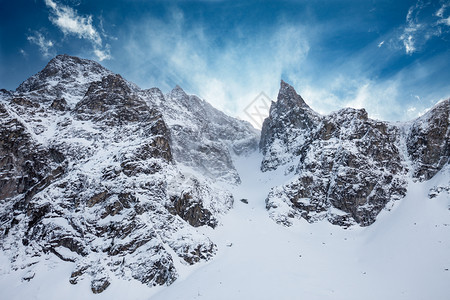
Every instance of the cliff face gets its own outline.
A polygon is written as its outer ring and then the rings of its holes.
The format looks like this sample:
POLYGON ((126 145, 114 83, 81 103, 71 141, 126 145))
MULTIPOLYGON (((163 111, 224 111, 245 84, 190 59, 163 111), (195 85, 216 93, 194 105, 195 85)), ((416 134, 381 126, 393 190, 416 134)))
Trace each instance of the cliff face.
POLYGON ((419 180, 429 179, 448 163, 449 151, 448 141, 449 137, 448 123, 449 100, 443 101, 424 116, 410 123, 400 125, 368 119, 365 109, 358 110, 347 108, 323 117, 311 110, 291 86, 282 81, 277 103, 272 103, 269 118, 264 122, 261 136, 260 149, 264 155, 261 167, 262 172, 285 167, 285 174, 294 173, 289 183, 272 189, 266 200, 266 205, 272 218, 287 225, 291 224, 293 218, 303 218, 311 222, 322 219, 328 219, 331 223, 346 226, 356 223, 365 226, 372 224, 378 214, 389 201, 401 199, 406 194, 408 174, 419 180))
POLYGON ((450 129, 449 125, 450 119, 449 115, 450 105, 449 99, 439 103, 432 109, 423 116, 412 122, 408 129, 406 141, 408 154, 413 164, 412 169, 413 177, 421 181, 430 179, 448 163, 450 155, 449 136, 450 138, 450 129))
POLYGON ((173 154, 176 161, 209 178, 223 182, 240 183, 240 178, 232 160, 232 155, 245 155, 258 149, 259 133, 249 123, 240 121, 228 116, 212 107, 209 103, 194 96, 187 94, 178 86, 165 96, 159 89, 144 90, 141 94, 142 98, 146 100, 149 105, 157 107, 163 112, 164 118, 171 132, 173 154))
POLYGON ((178 88, 178 95, 160 96, 163 103, 168 98, 166 105, 160 105, 146 92, 92 61, 62 55, 56 57, 40 72, 24 82, 13 92, 1 91, 0 107, 0 220, 2 224, 0 247, 10 258, 12 269, 28 268, 27 281, 34 276, 33 266, 49 255, 55 255, 65 261, 73 262, 74 266, 70 282, 75 284, 84 278, 90 280, 93 293, 102 292, 117 277, 136 280, 149 285, 171 284, 177 277, 176 260, 191 264, 210 259, 218 248, 208 237, 198 232, 194 227, 203 226, 215 227, 219 222, 220 216, 232 207, 233 199, 231 192, 217 184, 218 179, 233 185, 240 180, 231 162, 232 148, 248 141, 248 149, 254 148, 258 136, 248 124, 223 115, 197 98, 194 102, 206 109, 197 113, 186 109, 191 105, 180 103, 185 99, 193 99, 178 88), (179 119, 194 119, 196 126, 173 123, 179 119), (184 148, 183 139, 190 140, 194 147, 184 148), (217 153, 217 161, 208 161, 209 153, 217 153), (221 116, 217 124, 211 124, 217 116, 221 116), (177 107, 169 111, 168 106, 177 107))

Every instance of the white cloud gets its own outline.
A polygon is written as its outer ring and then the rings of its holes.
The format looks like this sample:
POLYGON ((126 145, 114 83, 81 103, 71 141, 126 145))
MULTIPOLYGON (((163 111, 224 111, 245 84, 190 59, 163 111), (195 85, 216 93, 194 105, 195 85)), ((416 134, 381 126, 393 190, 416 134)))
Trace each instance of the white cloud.
POLYGON ((344 107, 350 107, 358 109, 366 109, 370 118, 385 120, 397 120, 403 116, 398 113, 403 111, 398 101, 399 93, 399 80, 390 80, 383 82, 377 82, 364 77, 357 79, 352 79, 345 76, 341 76, 331 83, 328 87, 324 87, 311 84, 303 87, 301 93, 305 101, 316 111, 322 114, 329 114, 330 112, 338 110, 344 107))
POLYGON ((110 50, 108 46, 108 44, 103 50, 99 49, 94 49, 94 53, 98 58, 101 61, 109 59, 111 59, 110 50))
POLYGON ((103 42, 101 36, 92 23, 93 19, 91 15, 85 16, 79 16, 76 10, 66 5, 59 4, 52 0, 45 0, 45 4, 51 9, 52 14, 50 17, 51 22, 55 25, 66 35, 72 34, 81 39, 85 39, 91 42, 94 48, 94 53, 100 61, 111 58, 110 53, 108 48, 103 49, 103 42))
POLYGON ((420 50, 420 49, 426 42, 432 38, 441 36, 445 31, 442 25, 450 26, 450 15, 446 18, 444 17, 446 9, 450 4, 445 2, 434 14, 431 10, 435 6, 430 2, 425 2, 418 0, 415 5, 411 6, 408 11, 406 18, 406 23, 399 37, 399 39, 403 44, 406 54, 412 54, 420 50))
MULTIPOLYGON (((410 101, 420 111, 432 105, 437 97, 441 97, 442 89, 435 86, 416 88, 420 78, 432 78, 432 73, 423 74, 423 69, 432 70, 428 62, 403 70, 387 79, 378 79, 377 72, 391 62, 389 56, 380 56, 380 51, 389 51, 391 46, 390 39, 395 38, 398 46, 398 32, 380 39, 358 52, 341 56, 338 62, 314 63, 314 52, 321 49, 313 49, 318 38, 323 36, 334 24, 320 28, 317 26, 303 27, 293 23, 281 22, 260 34, 247 32, 245 27, 235 27, 231 38, 227 39, 214 35, 199 22, 188 22, 180 10, 174 10, 170 18, 161 20, 148 19, 124 28, 120 28, 118 34, 123 42, 124 51, 121 55, 130 59, 127 71, 121 75, 145 88, 157 86, 166 92, 178 84, 188 93, 198 95, 226 113, 248 120, 245 109, 262 91, 272 99, 276 100, 281 78, 295 87, 309 105, 318 112, 326 114, 346 106, 360 108, 364 107, 372 118, 395 121, 411 118, 411 113, 406 113, 410 101), (411 94, 417 91, 425 100, 417 103, 411 94), (385 41, 380 50, 375 46, 385 41), (310 60, 306 57, 311 54, 310 60)), ((415 32, 410 31, 411 38, 408 51, 414 51, 422 44, 414 44, 415 32)), ((433 62, 433 66, 442 66, 440 62, 433 62)), ((411 11, 409 19, 413 19, 415 14, 411 11)))
POLYGON ((438 22, 439 24, 443 24, 449 26, 450 26, 450 15, 449 17, 440 19, 438 22))
POLYGON ((382 41, 378 44, 378 48, 382 47, 385 42, 384 40, 382 41))
POLYGON ((293 71, 300 68, 309 50, 309 46, 303 28, 281 24, 276 29, 260 35, 248 35, 244 28, 235 28, 236 39, 223 41, 220 36, 213 36, 202 24, 186 25, 183 13, 175 9, 170 19, 161 21, 155 20, 147 20, 145 24, 135 24, 131 30, 127 28, 128 40, 123 42, 126 46, 126 56, 131 58, 133 72, 126 76, 146 89, 157 82, 162 89, 169 89, 176 84, 180 85, 189 93, 193 93, 206 100, 219 109, 229 114, 244 119, 249 119, 243 109, 263 91, 272 98, 276 98, 281 78, 292 77, 293 71), (223 44, 211 51, 211 44, 221 42, 223 44), (148 68, 152 68, 152 78, 144 71, 148 68), (143 64, 148 67, 142 69, 143 64))
POLYGON ((403 33, 400 37, 400 39, 403 43, 406 53, 410 54, 414 53, 417 49, 415 45, 416 41, 415 35, 424 25, 418 23, 417 17, 423 7, 422 2, 418 1, 415 5, 410 7, 407 14, 406 19, 406 26, 404 29, 403 33))
MULTIPOLYGON (((54 46, 54 45, 53 41, 49 40, 44 37, 42 33, 36 31, 34 34, 27 37, 27 40, 32 43, 38 46, 40 51, 43 56, 47 58, 53 55, 52 53, 51 55, 51 50, 54 46)), ((22 48, 21 52, 24 56, 24 52, 22 48)))
POLYGON ((436 11, 435 16, 436 16, 440 18, 443 18, 444 17, 444 13, 446 9, 449 5, 448 3, 445 3, 436 11))
POLYGON ((410 106, 407 110, 408 112, 413 113, 417 110, 417 108, 413 106, 410 106))
POLYGON ((435 14, 439 19, 437 23, 439 24, 443 24, 449 26, 450 26, 450 15, 446 17, 445 18, 445 13, 447 9, 450 5, 449 3, 444 3, 438 10, 435 14))
POLYGON ((404 33, 400 38, 403 42, 404 47, 407 54, 411 54, 415 52, 416 51, 415 42, 414 36, 412 34, 408 34, 404 33))

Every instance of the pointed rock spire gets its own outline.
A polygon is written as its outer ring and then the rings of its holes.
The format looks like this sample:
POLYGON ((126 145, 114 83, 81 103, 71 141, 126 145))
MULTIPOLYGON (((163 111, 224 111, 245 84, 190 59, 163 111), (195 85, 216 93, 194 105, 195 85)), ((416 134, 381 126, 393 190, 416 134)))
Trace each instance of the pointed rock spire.
POLYGON ((174 95, 187 96, 187 95, 183 89, 178 85, 176 85, 172 90, 170 93, 174 95))
POLYGON ((182 88, 178 85, 177 84, 173 90, 167 95, 171 98, 184 105, 187 105, 189 102, 189 97, 182 88))
POLYGON ((291 106, 293 105, 303 107, 309 107, 305 102, 302 97, 298 94, 297 93, 293 87, 287 83, 285 81, 281 80, 279 93, 278 96, 277 101, 278 99, 279 104, 284 105, 291 106))

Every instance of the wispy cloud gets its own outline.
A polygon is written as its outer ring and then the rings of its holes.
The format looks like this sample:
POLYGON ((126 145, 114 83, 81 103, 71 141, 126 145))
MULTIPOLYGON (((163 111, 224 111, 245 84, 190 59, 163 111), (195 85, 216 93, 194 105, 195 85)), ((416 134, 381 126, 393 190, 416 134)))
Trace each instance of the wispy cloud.
POLYGON ((404 111, 399 101, 399 97, 402 89, 400 80, 395 78, 384 81, 377 81, 369 78, 362 72, 361 77, 356 79, 345 75, 341 76, 337 76, 335 80, 326 85, 310 83, 302 86, 301 92, 303 97, 312 108, 320 113, 325 114, 338 110, 344 107, 350 107, 359 109, 363 108, 367 110, 369 117, 376 119, 391 120, 407 119, 409 116, 404 115, 404 111))
MULTIPOLYGON (((32 34, 33 35, 27 36, 27 40, 31 43, 37 45, 43 57, 47 58, 53 55, 51 51, 54 46, 54 42, 50 40, 45 38, 43 34, 37 31, 32 34)), ((25 51, 21 50, 22 55, 24 55, 25 51)))
MULTIPOLYGON (((328 40, 317 40, 331 31, 330 37, 340 34, 332 31, 337 26, 334 22, 322 27, 312 24, 303 25, 295 22, 281 20, 269 28, 255 33, 242 25, 231 28, 232 32, 225 39, 198 21, 188 21, 181 10, 174 9, 168 18, 149 18, 144 21, 140 20, 118 32, 124 48, 118 55, 128 58, 125 77, 145 88, 157 86, 167 92, 177 84, 183 87, 187 92, 196 94, 227 113, 248 120, 245 109, 262 91, 276 101, 280 78, 292 84, 312 108, 324 114, 347 106, 366 109, 372 118, 388 120, 406 120, 416 117, 418 112, 432 105, 446 93, 447 84, 440 82, 431 83, 426 78, 436 77, 441 71, 443 57, 437 57, 435 61, 420 61, 381 78, 379 74, 400 54, 389 41, 395 37, 398 44, 398 32, 378 38, 357 52, 341 53, 338 60, 324 63, 321 59, 328 53, 314 54, 323 51, 321 44, 328 40), (407 110, 412 106, 417 107, 416 111, 407 110), (421 100, 414 98, 415 94, 420 95, 421 100), (428 82, 425 86, 417 83, 428 82)), ((414 12, 409 14, 412 21, 414 12)))
POLYGON ((103 42, 101 36, 93 24, 93 19, 91 15, 85 16, 80 16, 76 10, 68 6, 56 2, 52 0, 45 0, 45 3, 51 11, 50 20, 55 25, 66 35, 74 35, 81 39, 86 39, 94 46, 94 53, 100 61, 111 58, 111 57, 108 45, 103 48, 103 42))
POLYGON ((450 3, 443 3, 441 7, 436 11, 435 16, 439 18, 438 23, 439 24, 443 24, 449 26, 450 26, 450 14, 448 13, 447 12, 447 17, 445 17, 447 9, 448 8, 450 7, 450 3))
POLYGON ((397 71, 390 76, 383 78, 372 76, 366 71, 371 64, 370 53, 355 56, 358 61, 352 61, 353 66, 349 68, 344 64, 338 66, 334 69, 327 70, 327 73, 321 81, 309 81, 304 84, 295 84, 302 96, 312 108, 321 113, 325 114, 343 107, 365 108, 371 118, 393 121, 405 121, 418 117, 442 98, 446 99, 450 97, 449 84, 445 77, 440 75, 445 68, 443 62, 446 58, 445 54, 413 63, 397 71))
POLYGON ((406 25, 400 39, 403 43, 406 53, 410 54, 416 51, 417 38, 423 38, 420 35, 419 37, 420 31, 424 29, 426 25, 418 22, 418 16, 422 9, 423 9, 424 5, 420 0, 415 5, 410 7, 407 14, 406 19, 406 25))
POLYGON ((445 17, 445 13, 450 4, 448 2, 444 3, 436 10, 435 3, 418 0, 415 5, 411 6, 408 11, 406 18, 406 23, 399 37, 399 39, 403 44, 405 52, 410 55, 420 50, 422 46, 434 37, 438 37, 448 30, 442 27, 445 26, 450 26, 450 16, 445 17))
POLYGON ((152 19, 137 23, 126 29, 128 34, 127 39, 123 41, 126 46, 124 56, 129 57, 131 62, 129 78, 144 87, 149 87, 157 82, 161 88, 168 90, 176 84, 183 87, 187 92, 194 93, 207 100, 216 107, 232 115, 247 119, 244 109, 249 103, 263 91, 271 97, 276 98, 280 79, 288 77, 292 74, 294 69, 300 68, 309 50, 307 36, 302 27, 280 23, 275 29, 269 30, 263 34, 249 34, 246 28, 238 27, 232 29, 234 38, 223 40, 221 36, 215 35, 199 22, 194 24, 186 22, 183 12, 174 8, 169 18, 162 20, 152 19), (142 69, 143 64, 148 67, 142 69))

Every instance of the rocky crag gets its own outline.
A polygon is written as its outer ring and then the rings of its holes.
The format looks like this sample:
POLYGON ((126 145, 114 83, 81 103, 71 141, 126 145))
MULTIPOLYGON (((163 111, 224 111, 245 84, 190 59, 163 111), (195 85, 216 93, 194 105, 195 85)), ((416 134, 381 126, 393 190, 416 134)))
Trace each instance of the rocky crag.
POLYGON ((264 122, 261 135, 260 148, 264 156, 261 166, 261 171, 269 171, 284 167, 286 174, 291 174, 291 178, 287 184, 273 188, 265 201, 272 219, 289 226, 294 218, 303 218, 310 222, 325 219, 332 223, 347 227, 355 223, 365 226, 372 224, 381 210, 391 201, 401 199, 406 194, 409 177, 420 181, 430 179, 448 163, 450 155, 449 140, 449 100, 442 101, 420 118, 408 123, 392 123, 369 119, 365 109, 346 108, 325 116, 315 113, 296 92, 292 86, 282 81, 277 101, 272 103, 269 116, 264 122))
POLYGON ((115 277, 134 279, 151 286, 171 283, 178 277, 175 260, 190 264, 210 259, 218 248, 209 238, 194 229, 199 226, 217 227, 221 215, 231 208, 234 200, 232 194, 218 182, 225 182, 232 186, 240 181, 230 156, 244 154, 257 148, 259 136, 250 124, 226 116, 195 96, 188 96, 178 87, 166 96, 157 89, 143 90, 95 62, 61 54, 50 61, 44 69, 21 84, 16 91, 0 91, 0 220, 1 224, 0 247, 10 258, 12 270, 23 269, 29 270, 24 280, 33 278, 35 265, 52 255, 73 263, 73 272, 69 280, 73 285, 84 279, 90 280, 93 293, 100 293, 108 287, 115 277))

